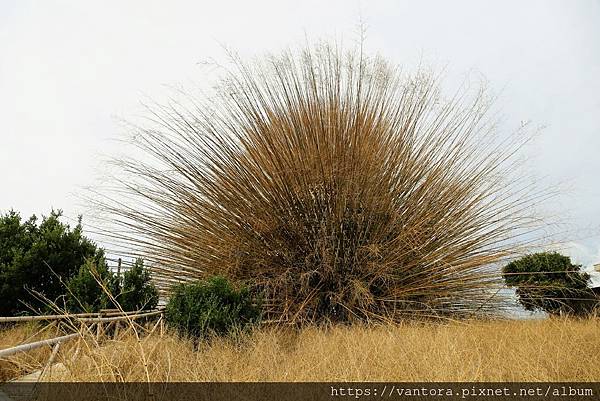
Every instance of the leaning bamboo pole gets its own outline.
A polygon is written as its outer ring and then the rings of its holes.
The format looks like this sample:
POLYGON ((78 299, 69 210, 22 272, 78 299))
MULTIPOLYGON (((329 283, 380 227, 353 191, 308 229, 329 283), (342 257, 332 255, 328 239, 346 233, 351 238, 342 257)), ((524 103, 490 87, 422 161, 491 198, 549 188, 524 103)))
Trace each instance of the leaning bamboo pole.
MULTIPOLYGON (((143 313, 135 312, 121 312, 119 316, 91 318, 86 316, 101 315, 98 313, 89 313, 66 315, 29 316, 0 318, 0 322, 28 321, 39 320, 46 320, 68 318, 72 318, 77 317, 82 326, 88 323, 92 324, 97 324, 97 333, 98 339, 103 332, 102 327, 102 323, 106 322, 117 323, 126 320, 131 321, 146 317, 160 315, 159 324, 162 322, 164 310, 158 309, 143 313)), ((25 344, 18 345, 7 349, 0 350, 0 358, 10 356, 20 352, 24 352, 41 347, 45 345, 54 345, 73 338, 80 335, 80 333, 73 333, 67 335, 25 344)), ((163 329, 161 324, 161 334, 163 329)), ((114 314, 117 312, 107 313, 114 314)))
POLYGON ((0 350, 0 358, 10 356, 20 352, 23 352, 38 348, 47 345, 52 345, 60 343, 79 336, 79 333, 70 334, 53 338, 20 345, 2 350, 0 350))

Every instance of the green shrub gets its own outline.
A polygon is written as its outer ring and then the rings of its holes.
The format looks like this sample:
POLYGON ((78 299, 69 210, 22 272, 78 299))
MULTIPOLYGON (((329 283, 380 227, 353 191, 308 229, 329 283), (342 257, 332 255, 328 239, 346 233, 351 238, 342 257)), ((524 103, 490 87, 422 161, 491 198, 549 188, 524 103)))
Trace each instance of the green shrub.
POLYGON ((143 259, 137 259, 130 270, 124 273, 122 281, 109 269, 103 257, 99 259, 90 259, 83 264, 77 274, 68 281, 67 286, 66 304, 67 310, 74 313, 81 312, 95 312, 101 309, 121 307, 125 311, 143 310, 154 309, 157 305, 159 297, 158 291, 152 282, 149 271, 143 267, 143 259), (112 296, 117 301, 118 306, 105 291, 108 290, 112 296), (99 284, 98 280, 103 283, 104 289, 99 284))
POLYGON ((254 299, 245 287, 238 289, 234 288, 226 278, 216 276, 209 279, 179 285, 174 288, 166 308, 166 318, 168 323, 182 334, 197 338, 205 337, 209 335, 227 335, 256 323, 261 319, 260 306, 254 305, 254 299))
POLYGON ((157 289, 151 281, 150 273, 144 266, 143 259, 138 258, 130 270, 126 271, 123 276, 120 293, 118 297, 118 301, 121 307, 127 311, 153 309, 158 305, 159 295, 157 289))
POLYGON ((580 271, 582 265, 576 265, 571 262, 570 258, 555 252, 543 252, 528 255, 505 266, 503 270, 504 278, 508 286, 514 287, 520 303, 525 309, 532 311, 541 310, 551 314, 557 314, 564 313, 576 315, 585 315, 590 313, 598 303, 597 299, 589 286, 590 276, 586 273, 580 271))
POLYGON ((117 278, 109 269, 103 257, 98 260, 88 259, 80 268, 77 274, 69 280, 67 284, 66 307, 69 312, 77 313, 80 312, 95 312, 107 308, 115 308, 115 304, 111 300, 107 293, 100 285, 98 281, 102 282, 106 289, 112 294, 117 294, 119 290, 119 286, 117 278))
POLYGON ((47 302, 34 295, 35 291, 53 302, 65 293, 65 283, 76 274, 86 260, 92 258, 98 261, 102 256, 102 251, 82 234, 81 218, 73 229, 60 221, 61 211, 52 210, 49 216, 44 216, 40 223, 34 214, 24 222, 18 212, 12 211, 0 216, 0 315, 9 316, 21 313, 31 313, 31 309, 38 311, 47 311, 47 302))

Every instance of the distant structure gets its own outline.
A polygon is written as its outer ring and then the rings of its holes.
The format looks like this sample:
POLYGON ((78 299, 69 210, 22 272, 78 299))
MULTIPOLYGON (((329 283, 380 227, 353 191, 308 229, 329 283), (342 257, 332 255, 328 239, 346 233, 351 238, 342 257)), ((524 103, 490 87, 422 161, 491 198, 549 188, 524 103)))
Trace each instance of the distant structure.
MULTIPOLYGON (((598 285, 591 288, 594 293, 599 297, 600 297, 600 285, 598 285)), ((597 263, 593 265, 595 271, 600 272, 600 263, 597 263)))

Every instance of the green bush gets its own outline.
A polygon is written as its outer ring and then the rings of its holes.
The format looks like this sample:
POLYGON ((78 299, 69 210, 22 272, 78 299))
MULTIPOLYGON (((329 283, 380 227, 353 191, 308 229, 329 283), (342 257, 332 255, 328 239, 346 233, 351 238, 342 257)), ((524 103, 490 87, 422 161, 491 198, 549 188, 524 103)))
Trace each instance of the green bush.
POLYGON ((122 308, 127 311, 153 309, 158 305, 159 295, 157 289, 151 281, 150 272, 144 268, 143 259, 138 258, 130 270, 126 271, 123 276, 120 293, 117 300, 122 308))
POLYGON ((532 311, 541 310, 551 314, 557 314, 564 313, 576 315, 585 315, 590 313, 599 302, 589 287, 590 276, 586 273, 580 271, 582 265, 576 265, 571 262, 570 258, 555 252, 543 252, 528 255, 505 266, 503 270, 503 275, 507 285, 515 288, 520 304, 526 309, 532 311))
POLYGON ((215 276, 209 279, 179 285, 174 288, 166 308, 166 318, 169 325, 177 329, 180 334, 198 338, 214 335, 227 335, 250 326, 258 322, 261 316, 260 305, 254 305, 255 301, 245 286, 239 289, 234 288, 228 280, 219 276, 215 276))
POLYGON ((109 269, 103 257, 98 260, 89 260, 84 263, 77 274, 68 281, 67 286, 66 304, 67 310, 74 313, 81 312, 95 312, 101 309, 119 307, 126 311, 143 310, 156 308, 159 298, 158 291, 152 282, 149 271, 143 267, 143 259, 137 259, 132 268, 124 273, 122 281, 109 269), (107 295, 106 290, 110 292, 111 296, 107 295), (99 281, 103 284, 104 288, 100 285, 99 281), (118 302, 114 302, 113 297, 118 302))
POLYGON ((47 302, 33 293, 39 293, 53 302, 65 293, 65 283, 76 274, 87 259, 101 259, 102 253, 95 244, 82 234, 81 219, 73 229, 60 221, 61 211, 53 211, 48 216, 44 216, 40 223, 35 215, 23 222, 19 213, 12 211, 0 216, 0 315, 9 316, 21 313, 31 313, 31 309, 42 312, 47 310, 47 302))
POLYGON ((117 278, 109 269, 103 257, 98 260, 89 259, 81 266, 77 274, 69 280, 67 284, 66 307, 68 311, 73 313, 84 312, 95 312, 101 309, 116 307, 104 289, 99 284, 98 279, 112 295, 119 293, 119 284, 117 278))

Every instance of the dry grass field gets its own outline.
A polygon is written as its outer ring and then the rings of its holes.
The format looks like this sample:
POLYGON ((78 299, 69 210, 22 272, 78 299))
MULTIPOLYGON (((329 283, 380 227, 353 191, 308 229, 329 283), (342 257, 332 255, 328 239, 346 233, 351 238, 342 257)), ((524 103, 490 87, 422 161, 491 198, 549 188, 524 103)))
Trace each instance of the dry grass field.
MULTIPOLYGON (((0 358, 0 381, 6 381, 23 375, 44 366, 51 353, 51 347, 43 347, 6 358, 0 358)), ((54 326, 45 326, 35 322, 31 322, 0 328, 0 349, 9 348, 20 344, 27 343, 49 338, 55 337, 60 334, 54 326)), ((71 351, 73 344, 66 343, 63 347, 63 352, 67 352, 71 351)))
MULTIPOLYGON (((365 327, 359 326, 324 329, 308 328, 298 332, 263 328, 236 340, 215 340, 210 344, 201 344, 196 351, 192 342, 168 333, 161 337, 155 334, 137 339, 133 332, 125 332, 116 340, 106 340, 98 348, 82 341, 79 356, 73 361, 69 361, 69 352, 61 353, 59 359, 67 369, 52 372, 45 380, 56 381, 362 381, 600 381, 600 319, 575 320, 567 319, 548 319, 523 321, 475 321, 440 323, 409 323, 390 326, 365 327)), ((18 329, 2 334, 2 344, 24 337, 18 329)), ((32 370, 41 359, 21 356, 22 369, 32 370)), ((3 363, 3 378, 8 376, 3 363)))

